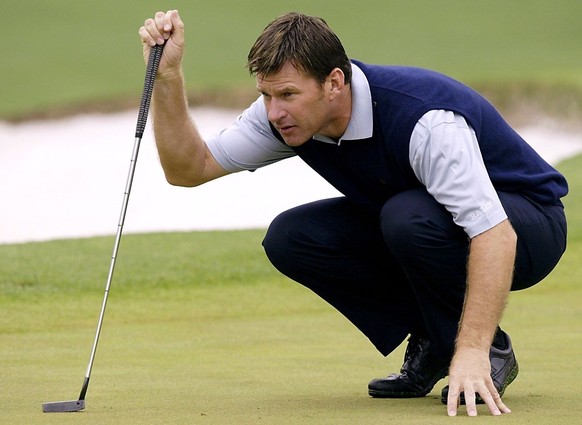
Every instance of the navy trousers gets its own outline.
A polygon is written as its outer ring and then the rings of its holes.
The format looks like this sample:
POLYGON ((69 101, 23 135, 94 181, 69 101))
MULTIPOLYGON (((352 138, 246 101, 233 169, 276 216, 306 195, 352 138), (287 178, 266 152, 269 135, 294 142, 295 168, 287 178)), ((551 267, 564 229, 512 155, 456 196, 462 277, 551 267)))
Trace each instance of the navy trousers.
MULTIPOLYGON (((423 335, 431 339, 436 350, 444 356, 451 357, 464 299, 469 239, 464 231, 453 222, 451 214, 423 189, 402 192, 387 201, 379 215, 370 213, 343 197, 317 201, 288 210, 276 217, 269 227, 263 243, 268 258, 281 273, 309 288, 334 307, 363 332, 383 355, 388 355, 410 334, 423 335)), ((566 248, 566 220, 562 206, 540 206, 518 194, 498 193, 518 239, 517 252, 512 290, 524 289, 541 281, 556 265, 566 248)))

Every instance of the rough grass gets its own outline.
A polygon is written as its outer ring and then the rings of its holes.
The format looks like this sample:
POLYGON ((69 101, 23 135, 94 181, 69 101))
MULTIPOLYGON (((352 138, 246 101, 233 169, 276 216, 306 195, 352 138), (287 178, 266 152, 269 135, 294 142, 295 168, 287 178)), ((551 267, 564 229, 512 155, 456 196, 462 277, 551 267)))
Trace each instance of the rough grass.
MULTIPOLYGON (((420 0, 409 2, 398 0, 363 0, 357 3, 357 14, 352 0, 296 0, 292 2, 219 0, 194 4, 184 0, 144 0, 137 3, 108 0, 88 3, 65 0, 48 0, 31 4, 17 0, 4 0, 3 31, 15 40, 4 44, 5 59, 0 67, 3 100, 0 104, 0 119, 20 119, 93 110, 111 111, 114 107, 135 107, 139 99, 144 68, 137 31, 144 19, 160 9, 179 8, 186 23, 188 52, 185 61, 185 72, 192 101, 240 107, 255 97, 254 84, 244 68, 247 52, 261 30, 274 17, 292 9, 324 17, 343 40, 349 56, 371 62, 424 66, 444 72, 487 91, 495 101, 499 96, 505 112, 511 113, 520 103, 506 103, 507 87, 520 96, 535 94, 534 100, 545 110, 550 89, 551 103, 564 104, 562 98, 574 99, 573 111, 578 114, 582 108, 582 57, 579 42, 582 32, 577 18, 582 15, 582 3, 577 0, 561 0, 557 2, 491 0, 485 3, 454 0, 443 2, 420 0)), ((563 117, 564 108, 558 107, 558 116, 563 117)))

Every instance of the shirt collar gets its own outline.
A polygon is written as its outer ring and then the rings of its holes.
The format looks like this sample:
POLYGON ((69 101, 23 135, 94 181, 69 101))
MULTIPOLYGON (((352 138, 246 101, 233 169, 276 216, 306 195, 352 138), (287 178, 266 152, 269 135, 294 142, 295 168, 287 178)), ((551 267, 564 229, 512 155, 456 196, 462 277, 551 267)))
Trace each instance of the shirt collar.
MULTIPOLYGON (((351 81, 352 99, 352 108, 351 117, 345 132, 338 143, 344 140, 353 140, 371 138, 373 134, 373 113, 371 93, 368 81, 364 73, 359 67, 352 63, 352 77, 351 81)), ((337 144, 336 142, 326 136, 314 135, 313 138, 320 141, 337 144)))

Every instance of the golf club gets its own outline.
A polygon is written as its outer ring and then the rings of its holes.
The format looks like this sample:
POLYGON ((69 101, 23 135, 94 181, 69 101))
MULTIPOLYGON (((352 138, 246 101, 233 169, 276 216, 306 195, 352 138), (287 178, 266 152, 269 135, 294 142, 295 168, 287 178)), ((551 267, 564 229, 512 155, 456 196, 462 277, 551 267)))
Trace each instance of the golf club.
POLYGON ((108 276, 94 340, 82 388, 78 400, 51 402, 43 403, 42 408, 43 412, 73 412, 85 409, 85 398, 88 387, 93 364, 101 330, 110 287, 113 275, 124 223, 131 189, 142 136, 145 129, 155 78, 162 54, 163 50, 163 45, 156 45, 151 48, 147 66, 144 85, 137 122, 134 145, 122 205, 108 276))

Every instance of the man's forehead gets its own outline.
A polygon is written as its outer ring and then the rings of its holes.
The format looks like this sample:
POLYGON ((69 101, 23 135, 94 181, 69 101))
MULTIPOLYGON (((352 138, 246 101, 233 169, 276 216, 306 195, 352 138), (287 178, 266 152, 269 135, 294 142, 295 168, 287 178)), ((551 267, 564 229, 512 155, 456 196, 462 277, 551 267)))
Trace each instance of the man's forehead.
POLYGON ((281 69, 276 72, 265 74, 260 73, 255 76, 257 87, 272 86, 296 86, 303 85, 315 79, 305 72, 297 68, 290 63, 286 63, 281 69))
POLYGON ((269 82, 278 80, 283 79, 288 79, 303 78, 307 75, 304 72, 296 67, 290 62, 287 62, 277 70, 266 74, 264 73, 258 73, 256 76, 257 81, 262 81, 269 82))

